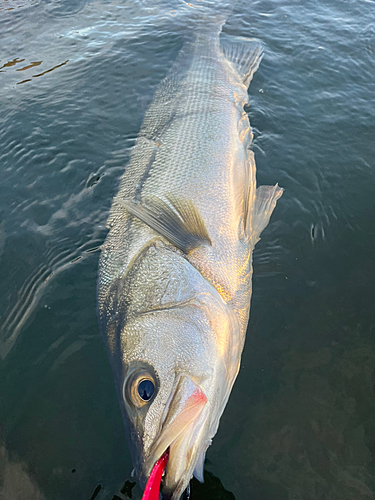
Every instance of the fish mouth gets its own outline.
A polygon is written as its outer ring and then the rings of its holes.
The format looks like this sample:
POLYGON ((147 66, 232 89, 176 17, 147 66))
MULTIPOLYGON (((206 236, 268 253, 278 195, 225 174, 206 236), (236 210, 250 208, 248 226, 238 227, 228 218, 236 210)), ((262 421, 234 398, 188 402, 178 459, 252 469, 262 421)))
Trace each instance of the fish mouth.
POLYGON ((178 499, 188 485, 197 461, 203 448, 201 436, 205 426, 206 414, 204 410, 207 404, 207 397, 199 386, 187 374, 181 374, 172 398, 166 410, 166 414, 161 431, 151 448, 148 458, 145 463, 144 470, 148 478, 154 465, 160 458, 166 450, 169 450, 169 457, 164 476, 162 491, 164 499, 178 499))

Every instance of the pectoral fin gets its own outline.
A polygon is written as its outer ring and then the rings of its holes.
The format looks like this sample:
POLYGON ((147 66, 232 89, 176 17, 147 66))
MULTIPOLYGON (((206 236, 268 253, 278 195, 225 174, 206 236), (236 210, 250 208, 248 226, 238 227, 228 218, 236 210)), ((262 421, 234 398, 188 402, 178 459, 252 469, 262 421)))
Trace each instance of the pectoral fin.
POLYGON ((268 224, 273 211, 276 205, 277 200, 282 196, 284 190, 277 185, 273 186, 261 186, 256 189, 254 202, 247 204, 248 213, 246 218, 245 227, 245 232, 249 239, 252 250, 260 239, 260 234, 268 224))
POLYGON ((191 201, 180 199, 173 197, 168 198, 170 205, 159 198, 154 197, 145 203, 136 204, 128 200, 121 200, 120 203, 131 213, 182 251, 188 253, 195 248, 202 245, 210 245, 212 244, 203 221, 200 215, 191 201))

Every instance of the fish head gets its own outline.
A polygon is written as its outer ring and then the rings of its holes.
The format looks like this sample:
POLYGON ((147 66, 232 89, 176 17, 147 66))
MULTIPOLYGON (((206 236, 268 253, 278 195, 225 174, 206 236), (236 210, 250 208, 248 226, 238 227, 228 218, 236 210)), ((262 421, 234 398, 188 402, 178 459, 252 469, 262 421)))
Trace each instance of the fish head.
POLYGON ((132 289, 122 290, 119 296, 126 297, 127 316, 125 321, 118 323, 116 356, 120 357, 117 381, 120 402, 125 420, 129 443, 136 475, 143 486, 146 482, 156 461, 169 449, 169 458, 162 486, 163 498, 178 500, 194 474, 199 480, 203 480, 203 467, 205 452, 217 430, 220 419, 239 368, 242 341, 236 317, 215 289, 183 257, 176 263, 177 256, 173 254, 173 266, 162 262, 149 260, 147 282, 127 276, 126 285, 132 289), (149 285, 153 292, 149 294, 144 287, 149 285), (142 304, 135 310, 135 303, 142 304), (172 285, 176 274, 176 285, 172 285), (140 292, 142 297, 136 297, 140 292))
MULTIPOLYGON (((163 492, 166 498, 178 499, 188 484, 195 470, 198 478, 202 478, 205 452, 217 430, 218 422, 227 400, 238 363, 229 367, 227 354, 217 342, 217 338, 207 306, 196 300, 179 307, 151 312, 134 319, 127 324, 122 337, 125 344, 123 351, 127 353, 124 374, 122 396, 129 428, 135 468, 142 484, 146 481, 155 463, 168 448, 169 458, 163 483, 163 492), (136 334, 140 331, 144 332, 141 337, 136 334)), ((229 334, 230 322, 221 317, 221 331, 226 330, 225 335, 229 334)), ((220 321, 218 315, 215 319, 215 327, 220 321)))
MULTIPOLYGON (((119 350, 121 357, 120 403, 123 408, 135 472, 141 484, 145 484, 155 463, 168 448, 169 458, 162 486, 163 498, 178 500, 185 490, 193 474, 203 481, 203 467, 205 452, 217 430, 219 421, 238 371, 242 344, 237 320, 216 290, 194 269, 185 274, 183 269, 178 270, 180 290, 184 288, 184 279, 191 272, 196 276, 189 276, 189 293, 179 295, 174 304, 169 297, 165 303, 159 300, 157 304, 149 305, 148 310, 131 315, 121 327, 119 338, 119 350)), ((186 260, 182 259, 181 266, 190 266, 186 260)), ((169 294, 164 289, 161 296, 165 297, 169 294)), ((170 267, 169 279, 173 273, 170 267)), ((155 270, 156 263, 150 269, 155 270)))

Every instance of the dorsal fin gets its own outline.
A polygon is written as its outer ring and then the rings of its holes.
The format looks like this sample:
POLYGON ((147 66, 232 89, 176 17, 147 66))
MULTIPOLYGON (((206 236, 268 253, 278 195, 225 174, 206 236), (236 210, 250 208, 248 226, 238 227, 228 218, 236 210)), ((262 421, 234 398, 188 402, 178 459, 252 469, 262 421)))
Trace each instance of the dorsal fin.
POLYGON ((243 82, 248 87, 252 79, 253 75, 258 68, 263 55, 263 50, 259 41, 242 37, 236 37, 222 33, 220 37, 220 42, 223 54, 227 60, 234 64, 243 82))
POLYGON ((191 201, 184 199, 171 196, 167 198, 170 205, 159 198, 155 196, 142 203, 136 204, 129 200, 118 200, 132 215, 137 217, 155 231, 161 235, 186 254, 198 246, 212 244, 203 221, 200 215, 191 201))

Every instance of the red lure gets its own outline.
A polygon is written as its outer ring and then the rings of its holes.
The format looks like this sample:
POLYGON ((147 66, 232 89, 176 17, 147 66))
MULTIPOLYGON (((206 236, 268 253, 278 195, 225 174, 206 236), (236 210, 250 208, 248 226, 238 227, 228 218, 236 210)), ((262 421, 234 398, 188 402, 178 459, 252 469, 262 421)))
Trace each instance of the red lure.
POLYGON ((162 475, 167 463, 169 454, 168 449, 154 465, 147 482, 142 498, 142 500, 159 500, 159 494, 162 475))

